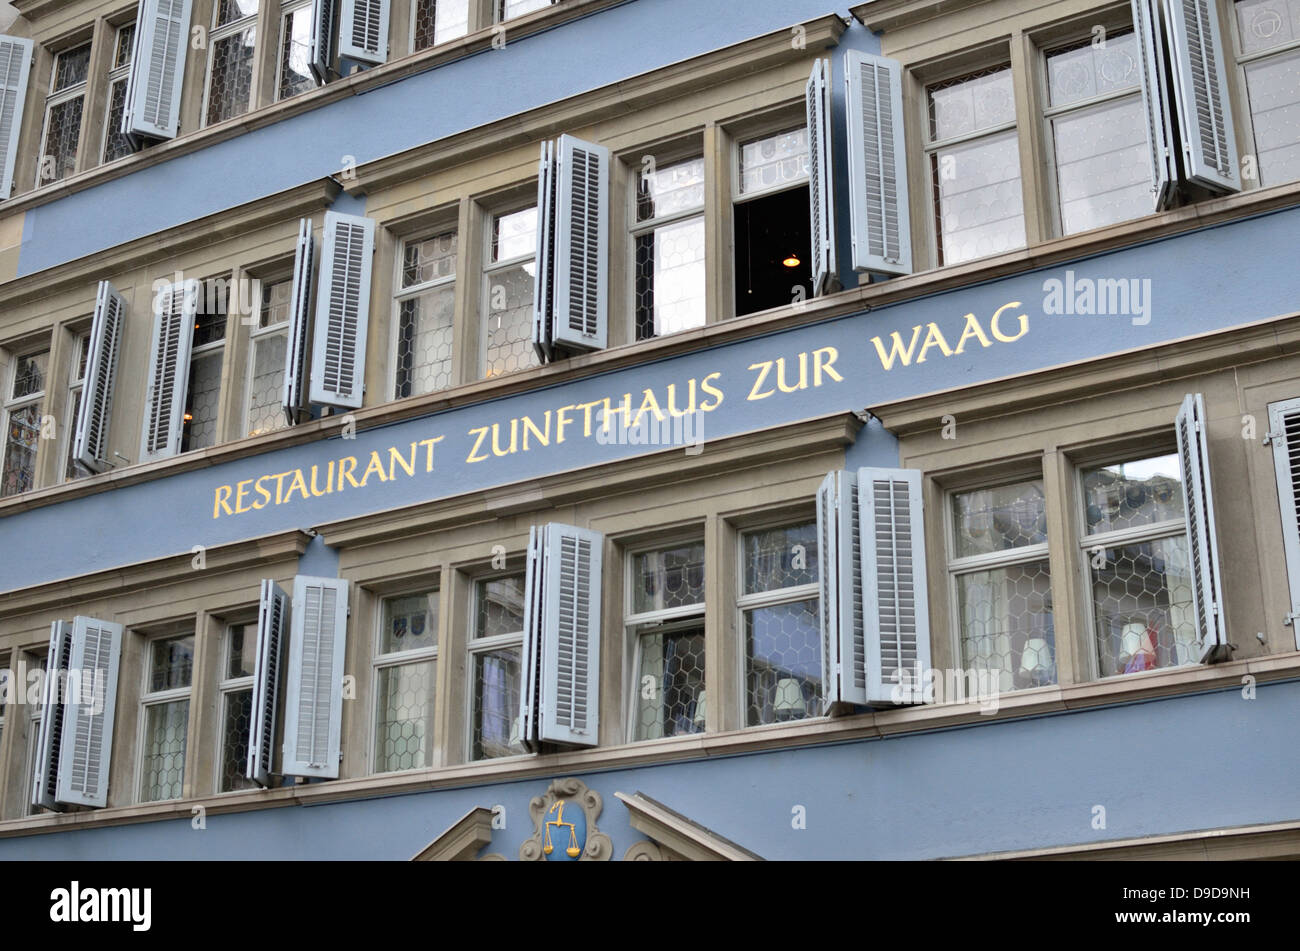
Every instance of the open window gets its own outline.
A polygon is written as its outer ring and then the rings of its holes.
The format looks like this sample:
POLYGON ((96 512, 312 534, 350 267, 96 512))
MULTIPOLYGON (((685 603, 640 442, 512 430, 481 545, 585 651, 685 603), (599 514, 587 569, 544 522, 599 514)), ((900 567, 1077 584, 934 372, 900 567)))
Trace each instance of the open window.
POLYGON ((736 276, 735 312, 738 317, 814 297, 810 200, 810 155, 808 126, 801 124, 740 142, 737 148, 734 205, 734 272, 736 276))

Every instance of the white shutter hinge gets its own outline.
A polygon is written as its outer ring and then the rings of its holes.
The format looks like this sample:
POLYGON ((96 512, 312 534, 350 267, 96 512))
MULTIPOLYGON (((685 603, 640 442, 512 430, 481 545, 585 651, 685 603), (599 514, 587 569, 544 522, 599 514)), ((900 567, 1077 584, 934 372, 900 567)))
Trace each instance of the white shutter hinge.
POLYGON ((1284 626, 1293 627, 1297 619, 1300 619, 1300 612, 1290 612, 1285 617, 1284 622, 1284 626))
POLYGON ((1286 437, 1285 432, 1266 432, 1261 443, 1265 446, 1271 446, 1275 440, 1280 442, 1284 447, 1286 444, 1286 437))

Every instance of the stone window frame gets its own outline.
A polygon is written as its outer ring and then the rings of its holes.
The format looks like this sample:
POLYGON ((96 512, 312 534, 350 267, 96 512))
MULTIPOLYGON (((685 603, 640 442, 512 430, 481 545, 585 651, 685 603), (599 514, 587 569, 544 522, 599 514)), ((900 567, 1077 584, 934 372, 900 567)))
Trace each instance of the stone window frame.
POLYGON ((443 732, 440 728, 439 703, 442 691, 441 672, 445 632, 442 628, 445 615, 442 609, 443 598, 441 572, 413 581, 407 581, 396 587, 388 586, 381 592, 372 592, 374 604, 373 617, 374 629, 370 638, 370 699, 367 723, 366 770, 369 775, 390 775, 412 770, 379 770, 378 727, 380 696, 380 681, 383 671, 412 664, 433 662, 434 676, 430 686, 433 704, 432 727, 428 739, 427 763, 415 770, 434 768, 442 763, 443 732), (438 595, 439 610, 433 620, 436 630, 436 641, 433 647, 386 653, 382 652, 384 604, 388 600, 434 593, 438 595))

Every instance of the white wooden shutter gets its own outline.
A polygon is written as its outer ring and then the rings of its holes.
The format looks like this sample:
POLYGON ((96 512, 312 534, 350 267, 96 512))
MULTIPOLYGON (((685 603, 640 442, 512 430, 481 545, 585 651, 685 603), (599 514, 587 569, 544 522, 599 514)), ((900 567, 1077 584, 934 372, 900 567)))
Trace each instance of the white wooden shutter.
POLYGON ((542 610, 540 740, 579 746, 596 746, 598 725, 601 592, 603 541, 602 534, 554 523, 546 528, 542 610))
POLYGON ((270 787, 280 679, 289 613, 289 598, 273 580, 263 579, 261 589, 249 742, 245 776, 264 787, 270 787))
POLYGON ((108 437, 122 327, 127 307, 125 300, 108 281, 102 281, 99 286, 89 343, 89 353, 81 402, 74 435, 73 458, 89 469, 100 473, 110 467, 108 437))
POLYGON ((1269 437, 1274 456, 1275 471, 1282 524, 1283 541, 1289 586, 1290 606, 1286 621, 1295 634, 1297 647, 1300 651, 1300 624, 1296 623, 1300 616, 1300 398, 1269 404, 1269 437))
POLYGON ((60 701, 60 672, 68 671, 71 658, 72 636, 73 626, 71 622, 59 620, 52 623, 42 698, 42 715, 36 741, 35 769, 32 779, 32 805, 60 812, 63 806, 57 800, 58 771, 63 732, 63 721, 66 708, 60 701))
POLYGON ((64 717, 57 786, 57 799, 62 803, 106 807, 117 687, 117 680, 123 633, 123 625, 78 615, 73 622, 70 670, 80 673, 83 693, 72 696, 64 717))
POLYGON ((521 664, 520 719, 522 724, 521 741, 528 750, 535 752, 540 748, 540 727, 539 718, 541 687, 541 667, 540 663, 543 621, 543 569, 545 558, 545 528, 531 526, 525 570, 524 630, 521 664))
POLYGON ((178 133, 182 83, 189 40, 192 0, 141 0, 137 21, 137 40, 129 80, 122 130, 124 134, 159 139, 173 139, 178 133))
POLYGON ((901 77, 903 68, 898 61, 849 50, 845 55, 846 103, 853 265, 856 270, 889 275, 909 274, 912 269, 901 77))
POLYGON ((823 693, 826 714, 832 713, 834 704, 846 703, 860 705, 867 704, 864 618, 863 614, 861 538, 859 518, 859 481, 856 473, 834 472, 827 476, 818 493, 817 506, 820 585, 819 620, 821 626, 823 693))
POLYGON ((11 196, 22 120, 34 48, 33 40, 9 36, 0 36, 0 200, 11 196))
POLYGON ((299 576, 295 578, 292 605, 290 610, 291 632, 289 646, 282 773, 287 776, 338 778, 340 761, 342 700, 348 609, 348 582, 344 580, 299 576))
POLYGON ((154 299, 154 325, 150 351, 151 359, 147 383, 145 407, 145 427, 141 452, 141 461, 170 457, 180 451, 189 373, 192 338, 199 297, 199 283, 196 279, 168 285, 157 292, 154 299))
POLYGON ((1202 664, 1228 659, 1230 651, 1224 627, 1221 594, 1221 574, 1214 517, 1204 402, 1202 394, 1188 394, 1176 418, 1178 449, 1183 472, 1183 493, 1188 531, 1188 540, 1198 642, 1200 646, 1202 664))
POLYGON ((1217 12, 1213 0, 1163 0, 1171 53, 1171 59, 1185 173, 1188 180, 1217 190, 1236 191, 1240 188, 1236 149, 1217 12))
POLYGON ((1171 146, 1173 135, 1166 92, 1167 73, 1160 24, 1159 0, 1130 0, 1139 56, 1149 164, 1151 177, 1152 211, 1159 210, 1166 205, 1177 173, 1171 146))
POLYGON ((810 155, 809 178, 811 221, 811 246, 814 295, 820 295, 838 287, 834 220, 831 117, 831 92, 829 62, 820 59, 815 62, 806 89, 806 108, 810 155))
POLYGON ((579 351, 604 349, 606 345, 608 315, 609 204, 610 153, 608 149, 566 135, 560 137, 556 150, 558 177, 556 196, 553 324, 551 333, 555 344, 579 351))
POLYGON ((285 379, 282 394, 282 404, 289 426, 298 423, 298 412, 306 402, 306 374, 308 355, 307 347, 309 330, 311 325, 311 301, 314 271, 314 256, 313 220, 301 218, 293 274, 292 295, 290 303, 290 322, 286 351, 285 379))
POLYGON ((358 408, 363 405, 364 377, 375 232, 374 220, 364 217, 327 212, 325 221, 314 331, 310 401, 328 406, 358 408))
POLYGON ((309 68, 318 84, 323 85, 329 81, 333 63, 333 50, 336 31, 336 26, 339 22, 338 9, 339 0, 312 0, 311 43, 309 58, 309 68))
POLYGON ((554 142, 544 141, 541 146, 541 156, 539 166, 534 296, 533 346, 541 362, 550 363, 554 357, 553 325, 555 228, 556 214, 556 192, 558 177, 554 142))
POLYGON ((922 702, 922 678, 930 666, 930 640, 921 478, 920 471, 876 468, 859 469, 859 515, 862 537, 862 580, 866 654, 865 658, 867 698, 870 703, 922 702))
POLYGON ((339 45, 339 56, 358 61, 377 64, 385 62, 388 55, 390 0, 342 0, 339 45))

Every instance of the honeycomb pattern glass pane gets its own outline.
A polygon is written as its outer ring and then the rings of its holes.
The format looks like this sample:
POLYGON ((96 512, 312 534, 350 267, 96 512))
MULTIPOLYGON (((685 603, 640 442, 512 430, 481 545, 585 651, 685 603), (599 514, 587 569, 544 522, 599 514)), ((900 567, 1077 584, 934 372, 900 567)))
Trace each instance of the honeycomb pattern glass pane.
POLYGON ((316 88, 316 83, 309 68, 311 40, 311 7, 307 6, 285 14, 282 29, 282 39, 280 57, 280 76, 277 99, 285 99, 316 88))
POLYGON ((1071 234, 1148 214, 1152 210, 1144 108, 1140 96, 1134 96, 1082 110, 1052 119, 1057 173, 1057 183, 1063 234, 1071 234))
POLYGON ((956 136, 968 134, 1014 121, 1015 109, 1011 67, 1007 66, 986 71, 960 79, 938 84, 929 88, 929 101, 931 140, 937 142, 956 136))
POLYGON ((704 325, 706 288, 705 225, 703 216, 662 226, 636 237, 636 318, 638 339, 667 335, 704 325))
POLYGON ((476 585, 476 613, 474 637, 484 638, 507 634, 520 634, 524 628, 524 607, 525 585, 524 574, 480 581, 476 585))
POLYGON ((999 690, 1006 692, 1017 689, 1054 684, 1056 679, 1054 631, 1049 563, 1045 560, 957 576, 961 644, 965 669, 995 671, 999 690))
POLYGON ((438 643, 439 592, 434 591, 424 594, 386 599, 383 604, 383 626, 381 632, 381 654, 387 654, 436 647, 438 643))
POLYGON ((202 286, 202 294, 198 302, 192 339, 192 348, 198 348, 225 339, 228 319, 228 282, 224 279, 214 279, 205 282, 202 286))
POLYGON ((192 679, 194 638, 192 635, 152 641, 150 656, 149 693, 190 687, 192 679))
POLYGON ((1017 132, 1010 131, 938 150, 932 155, 934 188, 940 227, 941 264, 952 264, 1023 247, 1026 242, 1017 132))
POLYGON ((819 581, 817 529, 816 521, 795 526, 751 532, 743 535, 744 581, 744 594, 750 594, 815 583, 819 581))
POLYGON ((39 405, 30 405, 10 412, 7 421, 3 467, 0 477, 0 497, 6 497, 27 491, 33 487, 37 449, 40 433, 39 405))
POLYGON ((485 379, 538 366, 538 359, 532 344, 533 301, 535 266, 530 262, 526 264, 492 272, 489 276, 487 291, 489 308, 485 317, 486 325, 485 379))
POLYGON ((75 440, 75 426, 80 413, 82 394, 82 389, 78 388, 70 391, 70 411, 68 431, 66 435, 67 450, 66 454, 64 478, 69 481, 78 478, 86 474, 81 466, 74 460, 75 440))
POLYGON ((403 247, 402 288, 409 288, 431 282, 454 278, 456 274, 456 262, 458 247, 458 237, 455 231, 440 234, 418 241, 409 241, 403 247))
POLYGON ((129 139, 121 130, 125 108, 125 102, 128 83, 128 79, 122 79, 112 83, 109 95, 108 116, 103 158, 105 163, 114 161, 132 154, 133 150, 129 139))
POLYGON ((1103 568, 1091 567, 1100 674, 1108 676, 1199 662, 1194 605, 1186 535, 1182 535, 1105 550, 1103 568))
POLYGON ((146 708, 145 740, 143 754, 142 801, 149 802, 176 799, 182 797, 190 700, 186 699, 151 705, 146 708))
POLYGON ((552 4, 555 0, 500 0, 498 16, 502 22, 546 7, 552 4))
POLYGON ((1047 58, 1047 67, 1050 104, 1058 106, 1128 89, 1140 89, 1141 74, 1135 33, 1131 32, 1120 34, 1106 34, 1104 49, 1094 46, 1091 39, 1078 45, 1051 53, 1047 58))
POLYGON ((637 222, 645 222, 656 218, 703 208, 705 201, 705 172, 704 159, 700 157, 655 167, 654 173, 642 172, 639 178, 637 201, 637 222))
POLYGON ((743 144, 740 149, 740 193, 745 194, 776 189, 808 181, 810 156, 807 128, 800 128, 743 144))
POLYGON ((537 211, 536 206, 518 211, 496 216, 493 221, 491 259, 493 263, 535 254, 536 246, 537 211))
POLYGON ((432 765, 434 698, 436 664, 433 660, 380 669, 379 674, 375 772, 387 772, 422 768, 432 765))
POLYGON ((1246 66, 1245 71, 1255 141, 1256 157, 1261 186, 1270 186, 1300 179, 1300 48, 1246 66))
POLYGON ((473 724, 472 758, 476 760, 525 753, 521 740, 520 703, 520 649, 512 648, 474 654, 473 724))
POLYGON ((20 356, 16 362, 16 369, 11 394, 13 400, 22 399, 44 392, 49 356, 48 350, 20 356))
POLYGON ((1172 455, 1123 463, 1083 471, 1082 477, 1088 534, 1095 534, 1157 524, 1184 518, 1181 465, 1178 455, 1172 455))
POLYGON ((257 626, 253 624, 236 624, 229 628, 229 649, 225 676, 228 680, 254 676, 255 669, 257 638, 257 626))
POLYGON ((256 27, 251 27, 211 43, 211 70, 206 124, 214 124, 243 114, 249 109, 252 73, 256 43, 256 27))
POLYGON ((1288 44, 1300 38, 1300 0, 1239 0, 1234 4, 1243 53, 1252 53, 1288 44))
POLYGON ((246 777, 248 752, 251 730, 253 693, 251 689, 229 691, 224 695, 225 703, 220 788, 223 792, 237 790, 258 788, 257 784, 246 777))
POLYGON ((218 352, 192 360, 182 435, 182 451, 186 452, 214 445, 216 440, 216 428, 220 390, 222 355, 218 352))
POLYGON ((56 61, 51 93, 60 92, 87 81, 91 50, 91 44, 86 44, 80 47, 58 54, 56 61))
POLYGON ((450 387, 452 383, 455 289, 454 285, 448 284, 398 302, 395 399, 426 394, 450 387))
POLYGON ((261 307, 259 315, 259 328, 264 329, 282 323, 288 323, 292 297, 292 279, 283 281, 271 282, 262 284, 261 307))
POLYGON ((415 17, 414 50, 422 50, 464 36, 468 33, 469 12, 470 0, 415 0, 415 17))
POLYGON ((638 614, 700 604, 704 602, 705 547, 702 541, 665 549, 637 554, 632 557, 632 614, 638 614))
POLYGON ((135 35, 135 23, 128 23, 118 29, 114 57, 114 68, 124 67, 131 63, 133 55, 133 47, 135 35))
POLYGON ((705 644, 703 627, 668 632, 643 630, 639 637, 640 665, 635 686, 637 691, 636 740, 643 740, 703 732, 705 727, 705 694, 704 690, 705 644))
POLYGON ((287 425, 282 406, 285 361, 287 349, 287 334, 279 333, 254 339, 253 348, 253 361, 247 420, 248 436, 281 430, 287 425))
POLYGON ((85 96, 78 96, 51 106, 48 111, 45 141, 41 157, 41 181, 46 182, 60 180, 74 172, 85 96))
POLYGON ((218 0, 216 20, 214 25, 216 28, 233 23, 248 16, 255 16, 258 10, 258 0, 218 0))
POLYGON ((954 495, 952 500, 955 556, 961 558, 1047 543, 1045 501, 1041 481, 1029 481, 1012 485, 981 489, 954 495))
POLYGON ((817 599, 813 599, 745 611, 747 725, 754 725, 788 721, 820 716, 822 711, 822 678, 820 658, 817 599))

